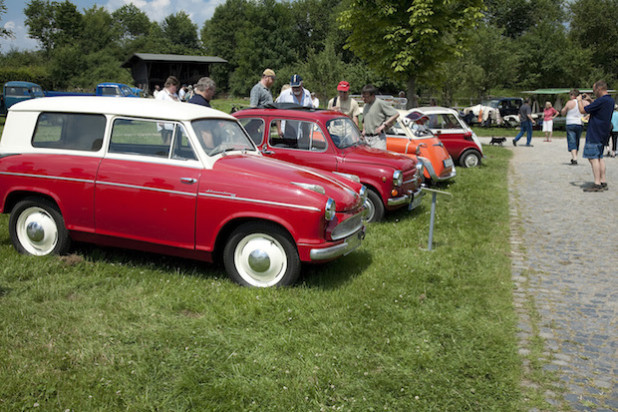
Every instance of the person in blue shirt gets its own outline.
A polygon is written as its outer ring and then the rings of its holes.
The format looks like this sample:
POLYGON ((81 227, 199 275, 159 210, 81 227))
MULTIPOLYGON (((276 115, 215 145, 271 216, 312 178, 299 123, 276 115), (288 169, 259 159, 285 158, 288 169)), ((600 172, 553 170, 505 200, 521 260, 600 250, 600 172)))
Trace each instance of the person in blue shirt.
POLYGON ((614 105, 614 111, 611 118, 612 128, 611 134, 612 142, 611 151, 609 152, 609 156, 613 158, 616 156, 617 145, 618 135, 618 105, 614 105))
POLYGON ((194 95, 187 102, 200 105, 211 108, 210 100, 213 98, 216 90, 216 86, 214 81, 208 77, 201 77, 198 81, 194 88, 194 95))
POLYGON ((607 89, 607 85, 605 81, 599 80, 593 86, 594 95, 598 98, 588 105, 584 104, 585 95, 581 95, 577 96, 578 107, 581 114, 589 114, 590 117, 586 134, 586 139, 583 153, 583 157, 589 159, 592 169, 594 180, 594 185, 583 188, 584 192, 598 192, 608 190, 608 186, 606 180, 606 166, 603 157, 603 151, 608 142, 611 128, 611 119, 615 104, 615 102, 608 93, 607 89))

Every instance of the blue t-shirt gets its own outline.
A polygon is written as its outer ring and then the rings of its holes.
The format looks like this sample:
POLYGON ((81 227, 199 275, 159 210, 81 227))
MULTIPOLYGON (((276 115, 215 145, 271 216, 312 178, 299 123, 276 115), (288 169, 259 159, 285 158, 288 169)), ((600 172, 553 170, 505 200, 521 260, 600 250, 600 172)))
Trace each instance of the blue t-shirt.
POLYGON ((611 121, 612 125, 612 132, 614 132, 618 133, 618 112, 616 111, 614 111, 612 115, 611 121))
POLYGON ((610 134, 611 126, 611 119, 615 103, 611 96, 607 94, 598 98, 589 105, 584 107, 584 110, 591 115, 588 125, 586 135, 586 143, 599 144, 605 143, 610 134))

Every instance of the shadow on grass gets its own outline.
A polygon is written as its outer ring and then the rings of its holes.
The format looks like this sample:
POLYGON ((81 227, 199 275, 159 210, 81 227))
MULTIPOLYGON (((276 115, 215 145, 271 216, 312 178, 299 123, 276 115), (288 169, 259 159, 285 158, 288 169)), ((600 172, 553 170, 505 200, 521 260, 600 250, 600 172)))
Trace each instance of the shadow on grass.
POLYGON ((303 265, 301 277, 301 284, 306 287, 310 288, 335 289, 340 287, 348 282, 352 279, 362 274, 365 269, 372 263, 372 254, 362 248, 353 252, 348 255, 331 262, 319 264, 309 264, 303 265))
MULTIPOLYGON (((74 243, 72 252, 91 262, 130 267, 164 271, 172 275, 179 274, 187 276, 202 277, 206 279, 223 278, 230 280, 221 261, 212 263, 159 254, 117 248, 100 246, 84 243, 74 243)), ((327 289, 336 288, 345 283, 351 278, 358 275, 371 264, 371 254, 361 249, 355 251, 348 255, 327 263, 315 264, 303 264, 301 270, 301 277, 298 284, 308 287, 317 287, 327 289)))

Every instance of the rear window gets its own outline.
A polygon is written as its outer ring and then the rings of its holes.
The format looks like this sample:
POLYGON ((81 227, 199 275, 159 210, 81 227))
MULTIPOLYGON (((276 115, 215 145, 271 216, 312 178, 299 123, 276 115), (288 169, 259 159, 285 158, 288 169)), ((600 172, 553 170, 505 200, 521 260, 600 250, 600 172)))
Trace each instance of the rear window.
POLYGON ((102 146, 106 123, 106 119, 104 115, 94 114, 60 113, 41 113, 38 118, 36 127, 32 141, 32 146, 40 148, 49 148, 69 150, 98 151, 102 146))

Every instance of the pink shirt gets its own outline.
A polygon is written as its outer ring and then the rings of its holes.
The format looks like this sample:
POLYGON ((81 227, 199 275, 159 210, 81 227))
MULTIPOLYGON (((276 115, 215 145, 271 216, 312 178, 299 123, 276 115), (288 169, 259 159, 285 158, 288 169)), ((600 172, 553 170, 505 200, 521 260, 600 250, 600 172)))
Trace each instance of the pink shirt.
POLYGON ((548 109, 544 109, 544 120, 547 121, 552 120, 552 118, 555 114, 559 113, 552 107, 548 109))

